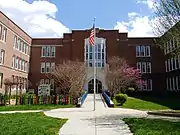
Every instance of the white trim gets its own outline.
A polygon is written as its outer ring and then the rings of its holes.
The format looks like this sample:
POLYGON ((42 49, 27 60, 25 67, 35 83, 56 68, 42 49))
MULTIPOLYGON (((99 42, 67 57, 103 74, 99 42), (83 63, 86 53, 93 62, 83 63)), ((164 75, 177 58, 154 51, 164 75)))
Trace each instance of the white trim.
POLYGON ((41 62, 41 73, 44 73, 46 72, 46 66, 45 62, 41 62), (44 67, 44 72, 42 70, 44 67))
POLYGON ((174 70, 173 57, 171 59, 171 64, 172 70, 174 70))
POLYGON ((39 47, 50 46, 61 47, 65 45, 37 45, 33 44, 33 45, 30 46, 33 47, 39 47))
POLYGON ((165 60, 165 69, 167 73, 168 71, 168 67, 167 60, 165 60))
POLYGON ((142 66, 141 67, 142 71, 140 72, 145 73, 146 73, 146 66, 146 62, 142 62, 142 66), (143 67, 144 65, 144 69, 145 71, 143 71, 143 67))

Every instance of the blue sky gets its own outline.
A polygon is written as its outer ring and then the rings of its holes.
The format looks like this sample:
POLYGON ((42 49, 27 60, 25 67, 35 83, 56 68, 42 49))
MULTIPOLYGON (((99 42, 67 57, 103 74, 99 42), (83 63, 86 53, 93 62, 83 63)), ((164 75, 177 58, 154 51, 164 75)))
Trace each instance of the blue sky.
POLYGON ((63 36, 63 33, 70 32, 74 29, 87 29, 92 27, 93 18, 96 17, 96 27, 107 29, 117 29, 121 32, 128 32, 129 36, 141 37, 154 36, 149 23, 153 21, 152 17, 151 19, 153 9, 152 5, 154 0, 90 0, 92 1, 86 0, 23 0, 0 0, 0 7, 3 12, 16 23, 21 27, 29 34, 34 37, 59 37, 63 36))
POLYGON ((51 0, 51 2, 55 4, 58 8, 59 10, 57 13, 57 19, 62 21, 61 22, 63 23, 68 27, 72 29, 82 29, 90 27, 92 25, 92 21, 95 16, 96 18, 96 23, 97 27, 100 27, 109 29, 113 29, 114 26, 117 21, 124 21, 128 20, 128 13, 133 12, 141 12, 142 15, 146 15, 150 14, 150 12, 146 5, 142 4, 136 4, 135 0, 84 0, 51 0), (143 12, 140 11, 142 10, 143 12))

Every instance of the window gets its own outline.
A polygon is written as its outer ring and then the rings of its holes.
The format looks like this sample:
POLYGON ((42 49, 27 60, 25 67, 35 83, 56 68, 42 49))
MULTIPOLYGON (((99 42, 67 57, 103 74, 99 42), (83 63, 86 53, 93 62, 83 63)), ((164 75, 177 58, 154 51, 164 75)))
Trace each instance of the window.
POLYGON ((21 70, 24 70, 24 60, 22 60, 21 63, 21 70))
POLYGON ((49 79, 46 79, 45 82, 45 84, 49 84, 49 79))
POLYGON ((149 57, 150 55, 150 46, 136 46, 136 57, 149 57))
POLYGON ((1 50, 0 55, 0 64, 4 64, 5 51, 3 50, 1 50))
POLYGON ((145 54, 146 56, 150 56, 150 46, 146 46, 145 49, 145 54))
POLYGON ((52 79, 50 80, 51 88, 52 89, 54 89, 54 79, 52 79))
POLYGON ((8 29, 4 27, 3 30, 2 37, 2 41, 5 42, 6 42, 7 30, 8 29))
POLYGON ((43 84, 44 84, 44 79, 41 79, 40 81, 40 85, 43 84))
POLYGON ((41 56, 44 57, 46 56, 46 47, 42 47, 42 49, 41 56))
POLYGON ((51 63, 51 72, 54 72, 55 67, 55 63, 51 63))
POLYGON ((45 63, 43 63, 45 62, 41 63, 41 73, 45 73, 45 63))
POLYGON ((19 49, 20 43, 20 39, 19 37, 16 45, 16 49, 19 49))
POLYGON ((19 61, 18 69, 21 69, 22 61, 20 58, 19 61))
POLYGON ((3 80, 3 73, 0 73, 0 88, 2 88, 3 80))
POLYGON ((141 70, 142 73, 146 73, 146 63, 144 62, 142 62, 142 70, 141 68, 142 72, 141 70))
POLYGON ((174 60, 175 59, 171 58, 171 65, 173 71, 174 69, 174 60))
POLYGON ((137 70, 138 68, 141 74, 141 63, 139 62, 137 62, 137 70))
POLYGON ((27 71, 27 62, 25 62, 24 67, 24 71, 27 71))
POLYGON ((50 51, 51 49, 49 45, 46 49, 47 49, 46 52, 46 56, 50 56, 50 51))
POLYGON ((17 36, 14 36, 14 41, 13 48, 16 48, 17 40, 17 36))
POLYGON ((140 71, 140 73, 151 73, 151 62, 137 62, 137 69, 141 70, 140 71))
POLYGON ((19 60, 17 56, 16 58, 15 62, 16 60, 15 64, 15 68, 18 68, 18 60, 19 60))
POLYGON ((49 73, 50 71, 50 63, 46 63, 46 73, 49 73))
POLYGON ((0 41, 2 36, 2 32, 3 28, 2 30, 2 25, 0 23, 0 41))
POLYGON ((136 46, 136 57, 140 57, 141 55, 141 46, 136 46))
POLYGON ((26 43, 25 42, 24 45, 24 53, 27 54, 26 46, 27 47, 26 43))
POLYGON ((143 80, 143 82, 141 84, 140 88, 143 90, 148 90, 148 91, 152 90, 152 79, 146 79, 148 80, 143 80))
POLYGON ((55 49, 57 48, 53 47, 51 49, 51 56, 54 57, 55 57, 55 49))
POLYGON ((147 81, 147 90, 152 90, 152 81, 153 80, 149 79, 147 81))
POLYGON ((16 57, 14 55, 12 58, 12 67, 15 68, 16 57))
POLYGON ((145 46, 141 46, 141 56, 145 56, 145 46))
POLYGON ((151 63, 149 62, 147 62, 147 68, 146 72, 149 73, 151 73, 151 63))

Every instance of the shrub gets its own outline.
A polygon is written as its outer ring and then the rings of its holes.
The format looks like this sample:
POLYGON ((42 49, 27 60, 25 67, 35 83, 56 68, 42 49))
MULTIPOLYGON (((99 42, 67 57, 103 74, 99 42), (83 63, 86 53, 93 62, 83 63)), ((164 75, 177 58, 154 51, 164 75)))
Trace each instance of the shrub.
POLYGON ((116 96, 115 94, 115 99, 118 104, 123 105, 126 101, 128 96, 125 94, 117 94, 116 96))

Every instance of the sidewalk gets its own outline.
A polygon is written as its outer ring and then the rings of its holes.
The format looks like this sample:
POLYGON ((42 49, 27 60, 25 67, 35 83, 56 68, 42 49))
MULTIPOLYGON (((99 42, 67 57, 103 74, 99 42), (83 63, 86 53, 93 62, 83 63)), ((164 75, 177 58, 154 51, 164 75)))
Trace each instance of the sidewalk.
POLYGON ((118 117, 109 117, 110 114, 107 114, 109 111, 100 94, 96 94, 95 99, 96 97, 95 104, 96 109, 97 110, 93 111, 94 107, 94 95, 92 94, 88 94, 88 95, 82 107, 83 108, 72 108, 68 111, 67 109, 63 111, 61 110, 54 110, 45 112, 45 114, 52 117, 67 118, 69 119, 65 125, 60 129, 60 131, 59 135, 121 135, 119 134, 128 135, 132 135, 127 125, 118 117))

